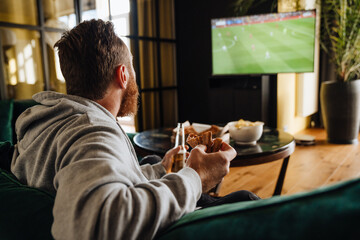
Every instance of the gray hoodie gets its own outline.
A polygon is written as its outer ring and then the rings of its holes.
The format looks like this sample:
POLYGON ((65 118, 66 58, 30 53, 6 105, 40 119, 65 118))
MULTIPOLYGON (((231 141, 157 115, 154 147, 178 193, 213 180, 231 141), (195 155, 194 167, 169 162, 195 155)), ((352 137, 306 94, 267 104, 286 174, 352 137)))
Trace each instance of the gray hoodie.
POLYGON ((41 104, 28 109, 19 117, 16 123, 16 132, 18 140, 14 154, 11 169, 21 182, 30 186, 45 190, 56 195, 53 211, 54 221, 52 228, 52 233, 55 239, 152 239, 156 233, 164 229, 185 214, 194 210, 201 193, 201 181, 197 173, 192 168, 185 168, 175 174, 165 174, 165 170, 161 164, 139 166, 132 144, 126 134, 111 113, 95 102, 84 98, 52 92, 43 92, 34 95, 33 99, 41 104))

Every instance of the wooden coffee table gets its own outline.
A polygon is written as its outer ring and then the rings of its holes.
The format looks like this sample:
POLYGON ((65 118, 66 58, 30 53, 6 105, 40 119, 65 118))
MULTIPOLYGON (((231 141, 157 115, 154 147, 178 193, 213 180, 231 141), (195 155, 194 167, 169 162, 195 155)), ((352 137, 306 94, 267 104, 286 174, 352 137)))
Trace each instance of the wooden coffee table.
MULTIPOLYGON (((295 142, 293 137, 291 134, 272 128, 265 127, 262 136, 259 140, 256 145, 237 145, 231 140, 229 144, 233 146, 237 153, 237 157, 231 162, 231 167, 246 166, 257 165, 279 160, 283 160, 282 164, 273 195, 280 195, 281 193, 290 156, 294 152, 295 146, 295 142)), ((173 146, 171 139, 173 129, 167 128, 160 128, 158 129, 150 130, 139 133, 134 137, 134 142, 136 146, 136 150, 142 155, 156 154, 162 156, 173 146)))

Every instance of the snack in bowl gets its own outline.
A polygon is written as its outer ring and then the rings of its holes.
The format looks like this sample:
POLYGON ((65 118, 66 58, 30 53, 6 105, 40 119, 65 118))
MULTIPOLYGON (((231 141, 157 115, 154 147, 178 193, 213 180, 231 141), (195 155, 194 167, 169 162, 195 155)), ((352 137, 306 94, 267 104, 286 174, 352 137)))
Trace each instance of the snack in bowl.
POLYGON ((229 129, 230 137, 234 140, 236 144, 243 145, 254 145, 259 140, 261 136, 263 131, 263 127, 264 123, 259 121, 253 122, 241 119, 238 121, 234 121, 229 123, 229 129))

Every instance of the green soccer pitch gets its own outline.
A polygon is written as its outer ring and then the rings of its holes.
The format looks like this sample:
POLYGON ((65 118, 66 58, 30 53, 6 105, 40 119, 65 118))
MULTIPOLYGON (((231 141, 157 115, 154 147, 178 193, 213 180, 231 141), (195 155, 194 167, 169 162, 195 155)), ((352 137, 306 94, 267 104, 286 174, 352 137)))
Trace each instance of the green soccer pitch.
POLYGON ((313 72, 314 64, 315 18, 303 18, 281 21, 220 28, 212 28, 212 50, 213 74, 245 74, 299 72, 313 72))

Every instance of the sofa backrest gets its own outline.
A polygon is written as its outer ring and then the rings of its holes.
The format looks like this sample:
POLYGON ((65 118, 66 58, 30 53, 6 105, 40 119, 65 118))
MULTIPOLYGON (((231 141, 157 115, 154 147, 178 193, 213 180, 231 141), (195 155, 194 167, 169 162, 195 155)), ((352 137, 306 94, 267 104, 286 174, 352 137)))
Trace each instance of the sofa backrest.
POLYGON ((353 179, 307 192, 300 193, 286 196, 278 196, 266 199, 255 201, 249 201, 218 206, 203 209, 187 214, 159 236, 159 240, 174 239, 194 239, 198 240, 219 239, 263 239, 270 240, 289 239, 293 240, 316 239, 337 240, 342 239, 351 240, 360 239, 360 179, 353 179))
POLYGON ((13 109, 14 103, 13 105, 13 100, 1 100, 0 103, 0 141, 12 141, 12 125, 13 113, 13 109))
POLYGON ((8 141, 12 143, 16 143, 15 124, 16 120, 20 114, 28 108, 38 104, 38 103, 31 99, 28 99, 24 100, 1 100, 0 103, 0 141, 8 141))

